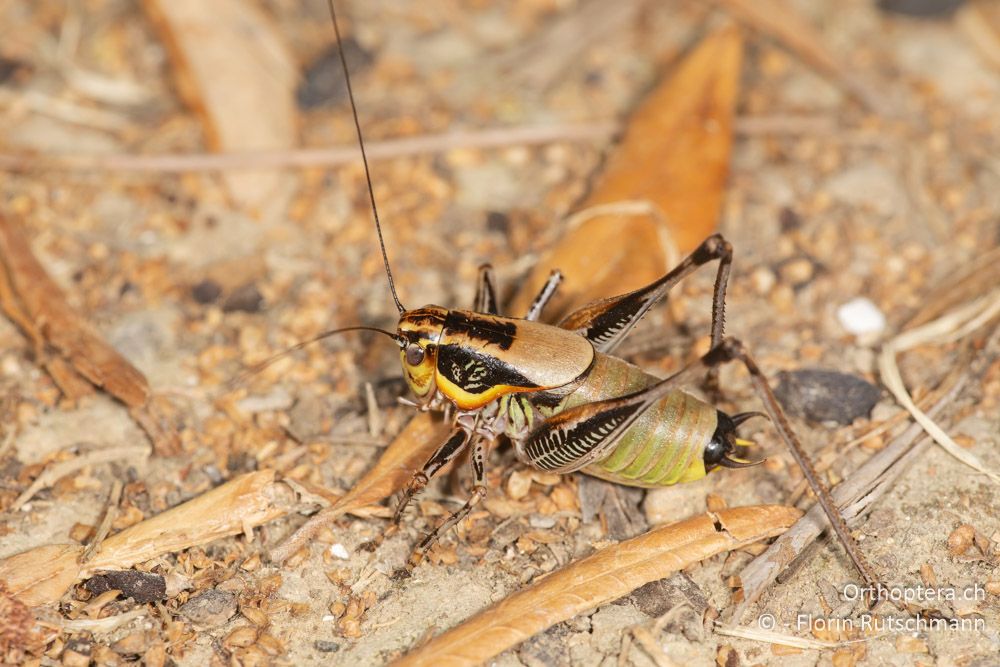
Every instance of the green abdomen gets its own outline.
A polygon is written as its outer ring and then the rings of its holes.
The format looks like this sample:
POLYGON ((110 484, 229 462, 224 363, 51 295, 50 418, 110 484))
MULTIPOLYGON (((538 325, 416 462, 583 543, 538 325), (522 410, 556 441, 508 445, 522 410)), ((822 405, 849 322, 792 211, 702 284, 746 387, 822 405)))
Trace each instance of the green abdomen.
MULTIPOLYGON (((717 426, 717 412, 715 408, 681 391, 674 391, 648 409, 630 428, 607 456, 583 469, 585 473, 621 484, 646 487, 665 486, 699 479, 706 475, 702 454, 717 426)), ((632 393, 657 382, 657 378, 622 360, 599 353, 585 382, 566 399, 565 408, 632 393)))

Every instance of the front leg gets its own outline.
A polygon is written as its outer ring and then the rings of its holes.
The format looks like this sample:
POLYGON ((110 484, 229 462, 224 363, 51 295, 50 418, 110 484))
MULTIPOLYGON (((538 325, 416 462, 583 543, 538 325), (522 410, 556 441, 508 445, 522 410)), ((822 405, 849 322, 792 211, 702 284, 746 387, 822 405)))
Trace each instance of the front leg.
POLYGON ((469 432, 457 427, 437 449, 420 470, 413 475, 405 487, 390 524, 378 536, 362 545, 362 550, 373 551, 379 547, 386 539, 397 531, 404 511, 414 496, 425 488, 430 479, 434 477, 442 468, 457 457, 469 442, 471 436, 469 432))
POLYGON ((398 579, 408 577, 417 565, 422 561, 426 554, 442 535, 468 515, 473 508, 486 496, 487 492, 485 473, 485 461, 488 450, 486 438, 478 437, 473 446, 471 457, 471 464, 473 469, 474 481, 472 493, 464 505, 424 537, 411 554, 406 566, 393 576, 398 579))

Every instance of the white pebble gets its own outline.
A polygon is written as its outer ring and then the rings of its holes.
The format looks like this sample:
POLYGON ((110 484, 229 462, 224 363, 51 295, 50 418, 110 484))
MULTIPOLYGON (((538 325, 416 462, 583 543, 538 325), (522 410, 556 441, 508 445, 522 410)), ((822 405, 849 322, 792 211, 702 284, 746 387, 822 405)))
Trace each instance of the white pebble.
POLYGON ((349 558, 349 554, 345 547, 340 543, 336 543, 330 546, 330 554, 340 559, 345 560, 349 558))
POLYGON ((886 317, 872 301, 864 297, 858 297, 838 307, 837 317, 841 325, 849 332, 856 335, 879 333, 886 328, 886 317))

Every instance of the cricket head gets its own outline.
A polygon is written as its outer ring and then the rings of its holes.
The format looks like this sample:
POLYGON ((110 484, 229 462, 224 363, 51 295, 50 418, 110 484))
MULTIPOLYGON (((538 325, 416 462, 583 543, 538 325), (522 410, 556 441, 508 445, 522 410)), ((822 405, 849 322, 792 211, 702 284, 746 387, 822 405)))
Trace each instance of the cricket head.
POLYGON ((432 396, 436 378, 436 361, 437 347, 442 335, 448 310, 438 306, 427 306, 422 308, 401 312, 397 330, 397 335, 401 345, 400 356, 405 379, 410 388, 419 400, 425 400, 432 396))

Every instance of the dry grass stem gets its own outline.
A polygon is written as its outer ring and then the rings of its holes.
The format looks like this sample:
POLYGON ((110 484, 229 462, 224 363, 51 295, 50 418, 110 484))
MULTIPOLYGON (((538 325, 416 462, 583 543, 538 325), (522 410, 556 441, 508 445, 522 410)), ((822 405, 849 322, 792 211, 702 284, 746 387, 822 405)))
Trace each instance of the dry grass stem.
POLYGON ((933 343, 944 344, 962 339, 1000 315, 1000 288, 958 308, 928 323, 899 335, 884 346, 878 358, 879 371, 883 382, 897 400, 941 447, 961 462, 986 475, 996 482, 1000 482, 1000 474, 986 468, 979 458, 956 443, 946 432, 915 404, 904 384, 896 359, 898 354, 923 344, 933 343))

